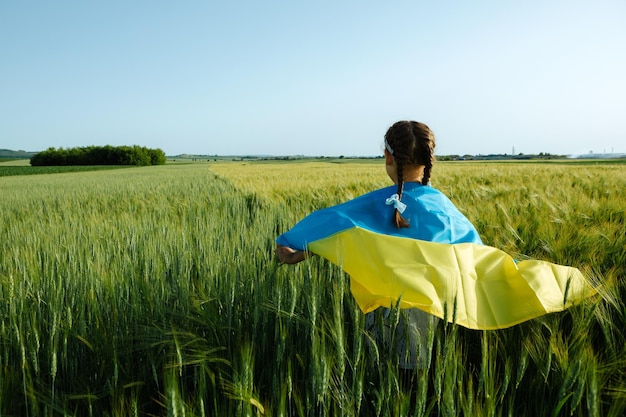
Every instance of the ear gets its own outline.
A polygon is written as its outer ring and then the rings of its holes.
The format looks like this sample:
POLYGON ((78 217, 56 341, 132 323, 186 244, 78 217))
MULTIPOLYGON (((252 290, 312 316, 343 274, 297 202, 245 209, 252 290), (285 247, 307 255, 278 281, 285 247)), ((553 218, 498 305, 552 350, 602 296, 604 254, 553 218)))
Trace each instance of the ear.
POLYGON ((393 155, 385 149, 384 151, 385 159, 385 164, 388 165, 393 165, 395 161, 393 155))

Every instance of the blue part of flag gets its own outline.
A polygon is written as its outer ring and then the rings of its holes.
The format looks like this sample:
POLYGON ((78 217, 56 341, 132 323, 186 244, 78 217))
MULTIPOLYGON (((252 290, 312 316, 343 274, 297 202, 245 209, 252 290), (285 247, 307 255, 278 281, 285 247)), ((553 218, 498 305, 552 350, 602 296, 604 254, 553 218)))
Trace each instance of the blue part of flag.
POLYGON ((472 224, 445 195, 433 187, 411 182, 405 183, 401 201, 408 206, 402 215, 409 221, 410 228, 397 228, 393 222, 394 208, 386 204, 386 200, 398 191, 396 185, 371 192, 341 204, 313 212, 298 223, 290 230, 277 238, 276 243, 297 250, 306 250, 309 244, 351 228, 356 227, 387 235, 443 243, 473 243, 482 244, 479 234, 472 224))

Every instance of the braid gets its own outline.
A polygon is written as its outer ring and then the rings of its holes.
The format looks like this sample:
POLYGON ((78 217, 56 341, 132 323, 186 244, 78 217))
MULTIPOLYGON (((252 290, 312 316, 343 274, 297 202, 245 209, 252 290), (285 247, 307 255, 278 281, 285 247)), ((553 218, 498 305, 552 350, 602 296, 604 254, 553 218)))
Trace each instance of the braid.
MULTIPOLYGON (((403 176, 403 164, 400 158, 397 162, 397 176, 398 182, 397 189, 398 199, 401 200, 402 196, 404 183, 403 176)), ((397 208, 394 211, 394 223, 397 228, 408 228, 409 224, 407 220, 401 215, 397 208)))
POLYGON ((423 175, 422 178, 422 185, 428 185, 432 168, 432 159, 425 164, 423 175))
POLYGON ((429 184, 432 169, 435 158, 434 150, 435 146, 434 135, 432 131, 428 130, 428 135, 426 135, 426 139, 422 143, 422 151, 421 158, 424 166, 424 170, 422 178, 422 184, 425 185, 429 184))

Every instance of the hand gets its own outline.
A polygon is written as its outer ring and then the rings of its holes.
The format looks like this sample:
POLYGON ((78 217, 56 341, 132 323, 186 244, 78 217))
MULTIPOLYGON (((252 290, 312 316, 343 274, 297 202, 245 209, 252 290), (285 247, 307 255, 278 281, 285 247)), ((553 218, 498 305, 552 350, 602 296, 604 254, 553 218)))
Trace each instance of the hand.
POLYGON ((307 257, 305 251, 301 251, 295 250, 286 246, 278 245, 275 250, 275 253, 281 263, 290 264, 294 264, 303 261, 307 257))

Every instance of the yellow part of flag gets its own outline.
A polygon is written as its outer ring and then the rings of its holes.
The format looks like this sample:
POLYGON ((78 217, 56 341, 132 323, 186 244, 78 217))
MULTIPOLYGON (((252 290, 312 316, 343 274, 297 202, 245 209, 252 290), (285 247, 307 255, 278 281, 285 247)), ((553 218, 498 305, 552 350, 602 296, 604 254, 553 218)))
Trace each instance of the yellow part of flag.
POLYGON ((325 258, 337 265, 350 275, 351 291, 362 311, 366 313, 380 307, 395 307, 400 300, 399 308, 418 308, 448 321, 473 329, 497 329, 506 328, 548 313, 561 311, 596 292, 578 269, 539 260, 524 260, 517 262, 508 254, 496 248, 473 243, 446 244, 380 234, 356 226, 309 244, 308 250, 325 258))

